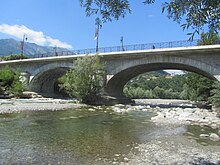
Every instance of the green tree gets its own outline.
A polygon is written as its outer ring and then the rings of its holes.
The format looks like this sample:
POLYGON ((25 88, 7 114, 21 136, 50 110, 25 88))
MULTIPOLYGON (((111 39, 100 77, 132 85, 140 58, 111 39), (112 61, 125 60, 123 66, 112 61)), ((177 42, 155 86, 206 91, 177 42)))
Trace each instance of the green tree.
POLYGON ((98 98, 100 93, 103 86, 102 84, 104 73, 104 66, 101 61, 100 57, 98 55, 92 56, 86 55, 88 56, 86 56, 82 58, 78 58, 74 63, 74 68, 67 72, 67 73, 63 79, 62 78, 63 84, 60 86, 65 89, 68 94, 77 98, 82 102, 85 103, 90 103, 94 101, 98 98))
POLYGON ((165 94, 165 90, 164 89, 157 86, 153 89, 153 94, 155 98, 159 98, 164 99, 166 98, 165 94))
POLYGON ((184 30, 190 28, 194 29, 195 30, 191 33, 187 33, 190 35, 192 40, 195 34, 195 33, 199 33, 202 30, 207 26, 214 32, 218 33, 218 30, 220 30, 220 22, 219 24, 220 16, 220 5, 219 0, 172 0, 169 2, 165 2, 162 7, 163 12, 164 11, 166 10, 168 14, 168 18, 172 19, 178 23, 182 24, 181 26, 184 30))
POLYGON ((130 12, 129 5, 127 0, 85 0, 80 0, 80 5, 85 8, 86 14, 88 16, 94 15, 96 16, 95 23, 96 29, 95 33, 96 47, 96 52, 98 52, 99 42, 99 32, 102 27, 102 24, 106 22, 111 22, 113 18, 117 20, 121 17, 124 17, 128 11, 129 12, 130 12))
POLYGON ((187 97, 187 99, 194 101, 208 101, 208 99, 211 95, 210 91, 213 89, 213 85, 214 81, 209 79, 203 76, 199 75, 195 73, 189 73, 187 74, 186 83, 184 87, 185 91, 184 92, 185 97, 187 97))
POLYGON ((198 45, 209 45, 220 44, 220 38, 218 34, 217 34, 212 30, 206 33, 204 31, 201 35, 201 39, 198 41, 198 45))
MULTIPOLYGON (((206 101, 210 100, 208 99, 211 95, 210 90, 214 89, 213 88, 214 81, 211 80, 201 75, 199 75, 195 73, 188 73, 187 76, 186 83, 184 87, 184 91, 183 91, 181 96, 194 101, 206 101)), ((201 39, 198 41, 198 45, 209 45, 216 44, 220 42, 220 39, 218 35, 212 30, 210 30, 210 31, 206 33, 204 31, 201 35, 201 39)))
POLYGON ((146 98, 146 94, 145 93, 146 91, 141 88, 142 87, 132 88, 132 87, 128 89, 126 86, 124 89, 125 96, 131 98, 135 99, 139 99, 146 98))
MULTIPOLYGON (((181 25, 184 30, 189 28, 189 27, 195 30, 191 33, 188 34, 191 35, 192 40, 196 32, 198 33, 207 26, 212 30, 217 33, 220 28, 220 5, 219 0, 171 0, 163 3, 162 6, 162 12, 167 12, 168 19, 172 19, 181 25)), ((86 15, 89 16, 96 14, 98 14, 101 18, 103 22, 112 21, 113 18, 117 20, 121 17, 125 17, 126 13, 130 13, 130 4, 128 0, 80 0, 81 6, 85 7, 86 15)), ((155 2, 155 0, 145 0, 143 4, 151 4, 155 2)))
POLYGON ((186 75, 174 75, 176 76, 161 75, 160 72, 150 72, 138 76, 127 83, 124 88, 124 93, 126 97, 133 98, 144 98, 148 99, 157 98, 163 99, 161 98, 168 99, 180 99, 186 79, 186 75))
POLYGON ((212 90, 211 91, 212 96, 209 98, 209 99, 215 107, 220 108, 220 82, 216 82, 215 84, 215 88, 212 90))
POLYGON ((87 16, 96 15, 97 18, 100 18, 100 21, 103 23, 111 21, 114 19, 118 20, 121 17, 126 17, 124 16, 128 13, 130 13, 130 6, 128 0, 80 0, 80 5, 85 8, 85 11, 87 16))
POLYGON ((0 86, 1 88, 5 87, 3 88, 11 87, 13 82, 15 81, 15 73, 8 67, 3 68, 5 69, 0 70, 0 86))
POLYGON ((25 89, 24 86, 20 80, 19 82, 19 78, 16 78, 16 81, 14 81, 11 88, 11 92, 13 93, 15 97, 20 97, 25 89))

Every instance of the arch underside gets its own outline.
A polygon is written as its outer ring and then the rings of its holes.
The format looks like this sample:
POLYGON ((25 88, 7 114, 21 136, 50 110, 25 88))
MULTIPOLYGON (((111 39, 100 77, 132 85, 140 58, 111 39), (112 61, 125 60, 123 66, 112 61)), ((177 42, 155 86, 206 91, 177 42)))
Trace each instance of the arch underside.
POLYGON ((185 64, 171 63, 152 63, 150 64, 144 64, 128 68, 118 73, 111 78, 107 83, 105 90, 106 91, 108 95, 116 97, 124 97, 123 93, 123 89, 126 83, 133 78, 139 75, 147 72, 160 70, 171 69, 182 70, 187 71, 194 72, 209 78, 215 80, 215 77, 214 77, 210 74, 194 66, 190 66, 185 64))
POLYGON ((56 68, 48 70, 44 72, 38 74, 34 77, 30 83, 30 88, 31 90, 44 95, 44 96, 48 96, 51 97, 55 96, 60 92, 58 91, 57 90, 57 82, 58 78, 59 78, 65 74, 69 69, 70 68, 60 67, 58 68, 56 68))

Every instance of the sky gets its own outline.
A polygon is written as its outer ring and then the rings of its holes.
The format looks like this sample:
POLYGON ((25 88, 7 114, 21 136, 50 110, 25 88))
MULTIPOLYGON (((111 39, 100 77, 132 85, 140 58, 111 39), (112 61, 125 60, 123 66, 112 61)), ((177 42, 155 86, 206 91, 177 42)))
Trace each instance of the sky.
MULTIPOLYGON (((1 0, 0 11, 1 11, 0 20, 0 39, 13 38, 20 41, 23 38, 24 34, 27 35, 27 42, 30 42, 45 46, 53 46, 67 48, 73 50, 91 48, 95 48, 96 44, 95 37, 95 17, 86 17, 85 11, 80 5, 78 0, 1 0)), ((124 45, 139 44, 163 42, 186 40, 190 37, 186 35, 190 31, 183 31, 179 24, 167 18, 166 14, 162 14, 161 10, 161 6, 164 1, 158 0, 155 4, 149 5, 144 5, 141 0, 130 0, 132 12, 119 20, 103 24, 101 31, 100 29, 99 43, 99 47, 105 47, 121 45, 120 40, 123 35, 124 45)))

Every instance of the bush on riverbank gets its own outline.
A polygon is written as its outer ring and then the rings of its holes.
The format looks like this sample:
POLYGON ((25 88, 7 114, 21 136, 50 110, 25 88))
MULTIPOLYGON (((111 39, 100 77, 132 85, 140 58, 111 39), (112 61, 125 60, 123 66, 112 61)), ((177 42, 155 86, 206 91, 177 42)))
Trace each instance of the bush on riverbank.
POLYGON ((9 97, 13 97, 13 96, 17 97, 21 96, 23 91, 24 91, 24 87, 19 77, 20 77, 20 73, 17 71, 18 72, 13 72, 11 68, 7 67, 3 68, 5 69, 0 70, 0 97, 5 98, 9 97))

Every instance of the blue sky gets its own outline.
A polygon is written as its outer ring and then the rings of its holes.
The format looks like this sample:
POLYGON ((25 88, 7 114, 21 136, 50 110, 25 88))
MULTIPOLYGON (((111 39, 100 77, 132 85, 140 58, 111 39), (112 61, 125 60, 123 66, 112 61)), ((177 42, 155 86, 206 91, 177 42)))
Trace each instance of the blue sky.
MULTIPOLYGON (((84 8, 81 8, 79 4, 79 0, 2 0, 0 7, 1 14, 0 17, 0 39, 7 38, 14 38, 20 41, 25 33, 28 38, 28 42, 33 42, 41 45, 45 45, 63 47, 73 49, 95 48, 95 43, 94 36, 95 32, 94 17, 86 17, 85 15, 84 8)), ((130 0, 131 4, 132 13, 127 15, 124 19, 104 24, 100 32, 99 46, 102 47, 120 45, 120 39, 123 35, 125 45, 158 42, 186 40, 190 37, 186 34, 190 31, 183 31, 180 26, 180 25, 167 18, 166 15, 161 13, 161 5, 163 1, 158 0, 154 5, 143 5, 142 0, 130 0)))

